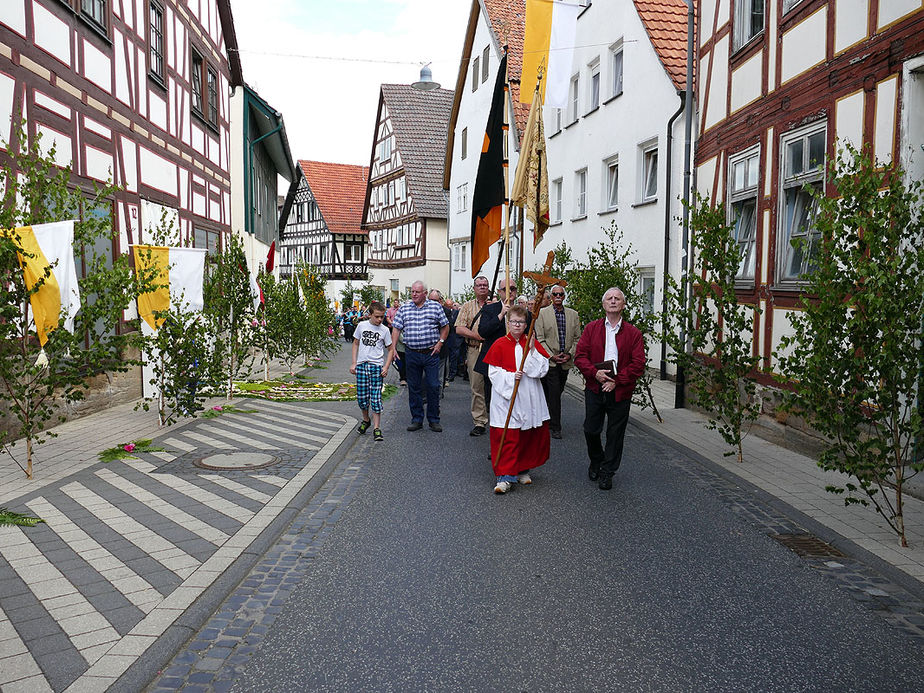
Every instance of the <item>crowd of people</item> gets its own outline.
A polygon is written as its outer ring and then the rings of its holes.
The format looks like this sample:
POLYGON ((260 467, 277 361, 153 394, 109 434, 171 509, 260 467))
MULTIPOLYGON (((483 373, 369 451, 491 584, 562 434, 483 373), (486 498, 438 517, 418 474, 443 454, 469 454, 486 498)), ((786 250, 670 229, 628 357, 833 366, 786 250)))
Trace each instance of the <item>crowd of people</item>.
POLYGON ((604 317, 582 327, 577 311, 565 306, 566 288, 555 284, 544 293, 541 305, 518 295, 515 282, 501 279, 494 299, 486 276, 474 279, 474 297, 460 306, 418 281, 411 286, 410 300, 385 307, 380 301, 370 304, 363 319, 353 316, 350 336, 352 360, 350 370, 357 377, 357 401, 364 417, 357 430, 364 435, 371 425, 376 442, 384 439, 380 423, 382 382, 393 362, 399 370, 400 383, 407 386, 410 421, 407 431, 421 431, 425 420, 431 432, 443 432, 440 420, 440 389, 460 375, 470 383, 471 436, 490 435, 495 494, 505 494, 516 486, 532 484, 531 472, 549 460, 552 439, 562 439, 561 400, 569 374, 576 369, 584 379, 585 416, 583 430, 589 460, 588 477, 602 490, 612 489, 612 477, 620 465, 632 394, 647 362, 641 332, 622 317, 626 306, 625 293, 615 286, 604 291, 601 300, 604 317))

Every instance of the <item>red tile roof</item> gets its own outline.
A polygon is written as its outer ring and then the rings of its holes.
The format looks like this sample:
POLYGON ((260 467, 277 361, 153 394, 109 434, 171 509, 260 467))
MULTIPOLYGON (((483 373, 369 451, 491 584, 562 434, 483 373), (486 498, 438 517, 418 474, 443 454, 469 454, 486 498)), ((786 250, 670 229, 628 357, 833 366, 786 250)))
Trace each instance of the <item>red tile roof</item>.
POLYGON ((519 139, 522 140, 529 114, 529 104, 520 104, 520 83, 522 67, 522 56, 525 34, 526 0, 483 0, 490 24, 497 38, 498 43, 502 48, 504 44, 504 29, 507 29, 508 59, 508 70, 511 97, 514 109, 515 122, 519 139))
POLYGON ((638 14, 644 25, 654 48, 668 75, 678 90, 684 90, 686 86, 687 32, 687 7, 684 0, 634 0, 638 14))
POLYGON ((368 178, 368 168, 364 166, 299 160, 299 164, 330 232, 357 234, 365 233, 360 227, 368 178))

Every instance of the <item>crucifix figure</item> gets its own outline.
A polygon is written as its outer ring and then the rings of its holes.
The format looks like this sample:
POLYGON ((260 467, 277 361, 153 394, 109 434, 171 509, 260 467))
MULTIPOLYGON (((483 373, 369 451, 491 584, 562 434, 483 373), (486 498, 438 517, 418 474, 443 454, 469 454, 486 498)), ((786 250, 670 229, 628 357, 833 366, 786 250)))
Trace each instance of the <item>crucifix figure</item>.
MULTIPOLYGON (((534 339, 534 320, 527 334, 527 313, 524 307, 514 304, 506 312, 507 334, 495 341, 484 358, 492 385, 490 412, 492 463, 496 479, 495 493, 502 494, 510 490, 515 483, 528 484, 532 482, 530 471, 545 463, 549 456, 549 413, 540 379, 548 371, 549 355, 534 339)), ((544 272, 523 274, 538 284, 537 305, 541 304, 547 287, 553 284, 562 285, 566 283, 549 275, 554 254, 549 252, 544 272)))

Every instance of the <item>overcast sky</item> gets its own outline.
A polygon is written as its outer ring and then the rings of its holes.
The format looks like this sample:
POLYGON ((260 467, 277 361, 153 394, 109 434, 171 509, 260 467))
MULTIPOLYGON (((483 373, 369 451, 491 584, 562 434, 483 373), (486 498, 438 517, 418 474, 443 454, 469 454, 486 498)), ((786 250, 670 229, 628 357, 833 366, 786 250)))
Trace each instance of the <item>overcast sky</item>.
POLYGON ((412 83, 418 79, 421 63, 430 62, 434 78, 445 88, 454 89, 471 0, 231 0, 244 80, 284 117, 293 158, 365 165, 369 163, 380 83, 412 83))

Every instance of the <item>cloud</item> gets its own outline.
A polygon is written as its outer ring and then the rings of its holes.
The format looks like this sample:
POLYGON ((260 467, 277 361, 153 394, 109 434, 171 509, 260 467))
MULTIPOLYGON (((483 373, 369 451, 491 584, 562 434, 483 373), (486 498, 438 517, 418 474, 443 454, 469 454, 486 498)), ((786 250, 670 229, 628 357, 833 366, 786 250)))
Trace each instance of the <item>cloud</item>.
POLYGON ((442 0, 438 3, 425 0, 231 0, 245 81, 284 116, 289 141, 295 158, 369 165, 380 83, 410 83, 418 79, 421 63, 431 62, 434 79, 453 89, 471 0, 442 0))

